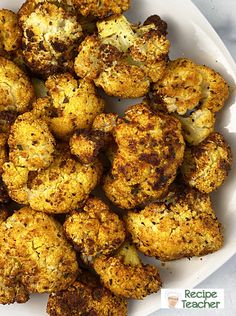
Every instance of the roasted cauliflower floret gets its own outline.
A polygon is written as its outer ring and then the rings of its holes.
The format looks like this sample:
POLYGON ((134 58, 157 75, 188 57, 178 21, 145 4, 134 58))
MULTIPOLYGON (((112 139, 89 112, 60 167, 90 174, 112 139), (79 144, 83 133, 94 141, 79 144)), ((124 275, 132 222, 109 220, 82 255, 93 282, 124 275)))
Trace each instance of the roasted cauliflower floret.
POLYGON ((45 119, 53 133, 60 138, 64 138, 70 136, 76 129, 87 129, 91 127, 94 119, 99 114, 103 112, 104 108, 104 101, 97 94, 94 84, 86 80, 77 81, 73 76, 67 73, 65 74, 56 75, 49 77, 45 84, 48 92, 49 97, 37 100, 33 105, 33 110, 36 115, 45 119))
POLYGON ((180 123, 174 118, 165 114, 152 111, 145 102, 131 107, 127 110, 123 119, 118 120, 117 125, 114 129, 113 135, 118 149, 114 152, 111 171, 105 177, 103 187, 106 195, 113 203, 122 208, 130 209, 147 202, 152 199, 156 199, 165 194, 169 186, 173 181, 175 177, 177 169, 182 162, 185 147, 181 131, 180 123))
MULTIPOLYGON (((29 298, 29 294, 27 290, 21 282, 20 278, 20 274, 21 266, 16 259, 16 254, 14 257, 10 253, 11 249, 7 248, 1 244, 0 247, 1 250, 0 255, 0 264, 1 268, 0 273, 0 304, 11 304, 15 302, 20 303, 26 303, 29 298)), ((0 236, 0 239, 2 239, 2 236, 0 236)))
POLYGON ((104 146, 105 143, 103 139, 104 137, 103 133, 101 133, 93 131, 78 131, 78 133, 73 134, 73 135, 70 139, 70 146, 71 152, 72 154, 77 156, 81 163, 86 164, 92 163, 96 158, 98 154, 100 149, 104 146))
POLYGON ((113 14, 120 14, 129 9, 130 4, 131 0, 100 0, 102 1, 96 0, 72 0, 75 5, 79 7, 78 8, 81 14, 85 16, 90 16, 88 15, 96 16, 100 18, 103 18, 108 15, 113 14))
POLYGON ((214 131, 215 121, 216 121, 214 113, 208 109, 204 108, 205 109, 199 109, 189 114, 189 116, 182 116, 175 114, 173 115, 181 122, 182 128, 182 133, 184 137, 184 138, 189 144, 194 145, 198 145, 214 131))
POLYGON ((140 251, 149 256, 154 256, 162 261, 166 261, 179 259, 183 257, 202 256, 216 251, 222 247, 223 243, 223 238, 221 230, 221 226, 216 217, 212 209, 210 198, 207 194, 201 193, 194 189, 186 188, 182 185, 171 190, 164 202, 158 202, 150 204, 139 212, 128 212, 126 218, 127 230, 131 235, 134 243, 140 251))
POLYGON ((158 271, 156 267, 151 265, 146 265, 142 264, 138 257, 135 249, 132 245, 125 243, 118 252, 116 256, 110 257, 104 255, 99 257, 95 258, 94 263, 94 268, 98 275, 100 276, 101 282, 104 286, 116 295, 128 298, 141 299, 150 294, 158 291, 161 287, 161 283, 158 271))
POLYGON ((123 15, 109 17, 107 20, 97 22, 98 35, 88 36, 81 45, 79 49, 79 53, 75 60, 75 70, 78 76, 93 80, 98 87, 102 87, 107 94, 127 98, 132 98, 144 96, 149 90, 150 83, 158 81, 164 72, 166 64, 166 59, 169 49, 169 42, 166 38, 162 25, 158 19, 158 17, 147 20, 142 26, 132 25, 123 15))
POLYGON ((82 163, 90 163, 94 161, 98 155, 101 149, 109 144, 112 140, 112 132, 116 124, 118 118, 118 114, 108 113, 103 113, 95 117, 91 130, 79 130, 74 133, 70 139, 70 145, 71 153, 77 156, 82 163))
POLYGON ((125 238, 125 229, 124 224, 115 213, 112 213, 107 205, 101 200, 97 198, 90 198, 80 212, 76 211, 69 215, 64 223, 64 227, 67 237, 72 240, 77 250, 82 253, 83 256, 91 256, 93 257, 99 254, 109 254, 115 250, 121 245, 125 238))
POLYGON ((162 109, 166 110, 170 113, 175 112, 181 115, 186 114, 188 110, 192 110, 198 107, 202 109, 208 109, 214 113, 220 110, 224 105, 229 95, 229 89, 227 84, 222 76, 208 67, 195 64, 194 62, 189 59, 183 58, 179 58, 168 63, 165 74, 154 86, 154 91, 162 101, 159 105, 162 109))
POLYGON ((26 63, 33 72, 45 77, 52 74, 60 72, 73 71, 73 60, 76 55, 77 47, 81 40, 82 34, 82 30, 81 26, 77 20, 77 16, 68 10, 64 6, 59 3, 62 1, 28 1, 19 12, 19 19, 23 32, 23 41, 22 39, 23 55, 26 63))
POLYGON ((50 294, 47 306, 47 313, 52 316, 71 316, 88 315, 111 316, 127 316, 127 303, 125 299, 120 297, 116 296, 107 289, 102 287, 98 279, 90 273, 83 271, 83 273, 77 280, 77 281, 66 290, 50 294))
MULTIPOLYGON (((5 284, 14 289, 14 284, 10 283, 16 276, 19 284, 23 286, 26 292, 31 293, 38 293, 59 291, 65 289, 75 281, 79 271, 76 259, 76 254, 72 247, 68 242, 63 234, 63 230, 60 224, 53 218, 43 213, 34 211, 32 209, 25 207, 16 212, 5 221, 1 226, 0 238, 1 258, 3 261, 5 255, 5 264, 1 266, 1 275, 5 284)), ((2 290, 4 299, 4 287, 2 290)), ((4 303, 11 303, 12 301, 4 303)))
POLYGON ((14 111, 19 113, 23 113, 29 109, 34 97, 34 92, 33 87, 29 79, 23 71, 16 66, 13 62, 2 57, 0 57, 0 96, 1 94, 0 103, 0 111, 14 111))
POLYGON ((20 48, 22 35, 20 28, 18 25, 17 15, 13 12, 9 10, 5 9, 0 9, 0 55, 3 51, 3 55, 6 52, 11 52, 15 51, 20 48))
POLYGON ((224 139, 223 136, 218 133, 213 133, 206 138, 204 142, 203 142, 197 146, 193 146, 186 149, 184 157, 183 165, 181 166, 181 170, 183 177, 184 181, 189 185, 196 188, 200 191, 204 193, 209 193, 215 190, 220 186, 221 186, 227 176, 229 171, 232 164, 232 155, 231 150, 229 146, 224 139))
POLYGON ((49 130, 47 124, 42 120, 35 117, 30 111, 19 116, 18 117, 12 127, 8 141, 9 149, 9 159, 15 166, 24 167, 31 171, 48 168, 53 159, 53 154, 55 147, 55 142, 53 137, 49 130))
POLYGON ((93 164, 83 165, 74 159, 69 153, 68 148, 63 146, 54 153, 54 160, 47 169, 36 172, 30 173, 27 168, 15 166, 12 162, 5 163, 3 167, 4 171, 3 175, 3 179, 8 189, 10 197, 15 201, 21 204, 29 204, 33 209, 48 213, 66 213, 75 209, 85 202, 91 192, 99 181, 102 173, 102 164, 97 159, 93 164))

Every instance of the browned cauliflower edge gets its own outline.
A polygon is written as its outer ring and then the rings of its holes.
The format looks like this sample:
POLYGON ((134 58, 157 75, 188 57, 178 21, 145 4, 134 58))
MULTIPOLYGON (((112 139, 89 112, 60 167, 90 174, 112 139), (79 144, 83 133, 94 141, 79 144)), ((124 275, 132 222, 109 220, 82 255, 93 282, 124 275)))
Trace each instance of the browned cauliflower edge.
POLYGON ((97 277, 86 271, 83 271, 81 275, 69 288, 63 291, 57 292, 50 294, 49 299, 47 305, 47 313, 51 316, 69 316, 88 315, 111 316, 127 316, 127 303, 125 299, 120 297, 116 296, 106 288, 102 287, 97 277))
POLYGON ((113 139, 112 134, 113 130, 115 127, 118 119, 118 115, 113 113, 103 113, 96 116, 93 122, 92 128, 89 130, 78 130, 74 133, 70 139, 70 145, 71 153, 77 156, 81 163, 92 163, 96 158, 102 149, 103 149, 109 145, 113 139))

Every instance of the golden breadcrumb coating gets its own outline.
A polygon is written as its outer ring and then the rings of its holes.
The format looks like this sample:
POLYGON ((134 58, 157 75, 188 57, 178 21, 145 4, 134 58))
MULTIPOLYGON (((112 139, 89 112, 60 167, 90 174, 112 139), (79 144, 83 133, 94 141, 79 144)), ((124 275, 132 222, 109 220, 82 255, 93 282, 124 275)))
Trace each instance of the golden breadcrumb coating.
POLYGON ((22 35, 20 28, 18 25, 17 15, 13 12, 10 10, 4 9, 0 9, 0 54, 3 52, 12 52, 20 48, 22 35))
POLYGON ((143 96, 148 92, 151 82, 156 82, 164 73, 166 65, 166 60, 169 49, 169 42, 166 38, 166 28, 163 27, 164 22, 157 16, 155 16, 145 22, 144 25, 132 25, 123 15, 116 15, 108 18, 102 21, 97 22, 98 35, 89 36, 84 40, 80 46, 78 55, 75 60, 75 71, 79 77, 92 79, 98 87, 102 87, 107 94, 124 98, 134 98, 143 96))
POLYGON ((86 16, 90 15, 100 17, 98 18, 103 18, 108 15, 113 14, 120 14, 129 9, 130 4, 131 0, 100 0, 102 1, 96 0, 72 0, 73 3, 77 6, 78 6, 78 9, 82 15, 86 16))
POLYGON ((158 198, 165 194, 169 186, 175 178, 177 169, 182 162, 185 146, 181 132, 181 127, 179 122, 174 118, 165 114, 151 110, 145 102, 131 107, 125 113, 124 118, 119 120, 113 132, 115 141, 118 147, 115 152, 111 170, 105 178, 103 187, 106 195, 113 203, 122 208, 130 209, 154 199, 158 198))
POLYGON ((50 294, 49 299, 47 305, 47 313, 51 316, 71 316, 88 315, 111 316, 127 316, 127 303, 125 299, 120 297, 116 296, 107 289, 101 286, 100 282, 95 276, 88 272, 83 271, 81 276, 66 290, 50 294))
POLYGON ((173 115, 181 122, 182 128, 182 133, 185 140, 191 145, 198 145, 214 131, 215 123, 216 120, 215 115, 213 112, 206 108, 203 109, 201 108, 194 111, 188 116, 182 116, 175 114, 173 115))
POLYGON ((26 167, 29 171, 33 171, 47 168, 53 160, 53 153, 55 149, 55 141, 46 123, 42 120, 37 118, 30 111, 19 116, 18 117, 12 127, 8 141, 9 149, 9 160, 16 166, 22 167, 26 167))
POLYGON ((156 267, 152 265, 144 265, 136 258, 137 254, 135 249, 130 250, 131 245, 125 243, 121 250, 121 255, 117 254, 116 256, 110 257, 102 255, 94 259, 94 268, 98 275, 100 276, 101 282, 104 286, 116 295, 128 298, 141 299, 150 294, 156 292, 160 289, 161 285, 160 277, 158 271, 156 267))
POLYGON ((131 235, 134 243, 140 251, 149 256, 153 256, 163 261, 175 260, 183 257, 202 256, 216 251, 222 247, 223 243, 223 238, 221 230, 221 226, 213 212, 209 195, 201 193, 196 190, 184 187, 182 183, 179 187, 172 189, 164 202, 151 203, 139 212, 128 212, 125 219, 128 231, 131 235))
MULTIPOLYGON (((38 293, 59 291, 65 289, 75 281, 79 271, 75 252, 63 234, 62 226, 53 218, 43 213, 35 211, 29 208, 25 207, 16 212, 11 216, 1 225, 0 240, 1 253, 2 261, 5 255, 5 263, 2 267, 0 274, 6 284, 15 278, 24 288, 29 293, 38 293), (8 262, 8 255, 10 260, 8 262)), ((14 291, 14 284, 9 283, 9 286, 12 286, 14 291)), ((4 297, 4 288, 2 291, 4 297)))
POLYGON ((35 115, 40 116, 46 120, 52 132, 59 138, 65 138, 71 135, 76 129, 86 129, 91 127, 94 119, 99 114, 103 112, 104 108, 104 100, 98 96, 95 87, 93 83, 86 80, 81 80, 77 81, 73 76, 67 73, 58 75, 50 76, 46 82, 46 86, 49 96, 49 98, 38 99, 33 105, 35 115))
POLYGON ((16 66, 13 62, 2 57, 0 57, 0 96, 1 94, 0 103, 0 111, 15 111, 21 113, 27 111, 30 107, 34 97, 34 92, 33 87, 30 80, 24 72, 16 66))
POLYGON ((184 181, 189 185, 196 188, 200 191, 204 193, 209 193, 215 190, 220 186, 221 186, 227 176, 232 164, 232 155, 230 147, 226 142, 221 134, 217 133, 213 133, 206 138, 204 142, 201 143, 197 146, 186 148, 183 164, 181 167, 181 171, 183 176, 184 181))
POLYGON ((27 168, 19 167, 10 162, 4 164, 3 180, 7 186, 10 197, 15 201, 21 204, 29 204, 33 209, 48 213, 66 213, 75 209, 85 202, 90 193, 99 182, 102 172, 102 164, 97 159, 93 164, 83 165, 74 159, 70 154, 68 148, 63 146, 54 153, 54 160, 47 169, 36 172, 30 173, 27 168))
POLYGON ((154 86, 154 90, 158 97, 162 102, 157 106, 169 112, 176 112, 181 115, 183 115, 189 110, 199 107, 202 109, 208 109, 214 113, 219 111, 224 105, 229 95, 229 88, 223 77, 215 71, 209 67, 195 64, 192 60, 185 58, 180 58, 169 62, 164 75, 154 86))
POLYGON ((81 40, 82 34, 82 28, 77 20, 77 16, 68 10, 60 4, 60 1, 42 1, 44 2, 38 1, 32 3, 28 1, 19 12, 20 22, 23 32, 23 42, 22 40, 23 54, 24 58, 27 65, 33 72, 45 77, 52 74, 60 72, 73 71, 73 60, 76 55, 77 47, 81 40))
POLYGON ((108 206, 99 198, 89 198, 81 211, 76 211, 69 215, 64 223, 64 227, 67 237, 72 240, 77 250, 85 256, 95 256, 99 254, 109 254, 115 250, 121 245, 125 238, 125 229, 123 221, 114 213, 110 211, 108 206))

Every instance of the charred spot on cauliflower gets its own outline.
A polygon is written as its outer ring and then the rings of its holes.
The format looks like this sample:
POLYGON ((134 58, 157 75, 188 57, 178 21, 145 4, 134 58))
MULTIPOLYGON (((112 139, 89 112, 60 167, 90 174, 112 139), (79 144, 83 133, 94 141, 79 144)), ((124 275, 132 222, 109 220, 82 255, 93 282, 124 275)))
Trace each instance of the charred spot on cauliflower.
POLYGON ((17 15, 13 12, 9 10, 5 9, 0 9, 0 54, 5 54, 5 52, 11 52, 15 51, 20 48, 22 35, 20 28, 18 25, 17 15))
POLYGON ((107 289, 102 286, 97 278, 97 277, 86 271, 83 271, 83 274, 66 290, 50 294, 49 299, 47 305, 47 313, 52 316, 72 316, 85 315, 118 316, 127 316, 127 303, 125 299, 120 297, 116 296, 107 289))
POLYGON ((116 295, 123 297, 137 299, 141 299, 150 294, 156 292, 160 289, 161 285, 160 277, 158 271, 156 267, 152 265, 146 265, 142 264, 138 257, 135 249, 132 245, 125 243, 118 252, 115 256, 110 257, 102 255, 94 259, 94 268, 97 273, 100 277, 101 283, 108 289, 116 295))
POLYGON ((130 0, 104 0, 98 1, 100 0, 72 0, 75 5, 78 6, 79 11, 82 15, 86 16, 90 15, 100 17, 98 18, 103 18, 108 15, 113 14, 120 14, 129 9, 130 4, 130 0))
POLYGON ((81 40, 82 34, 82 30, 81 26, 77 20, 77 16, 72 11, 65 9, 67 8, 59 3, 62 1, 28 1, 21 9, 19 12, 19 19, 23 32, 23 41, 22 39, 23 55, 26 63, 31 70, 32 71, 44 77, 60 72, 73 71, 73 60, 76 55, 77 47, 81 40))
POLYGON ((83 163, 90 163, 94 161, 98 155, 101 149, 108 145, 112 140, 112 132, 116 124, 118 118, 118 114, 108 113, 103 113, 95 117, 91 130, 78 130, 74 133, 70 139, 70 145, 71 153, 77 156, 79 160, 83 163))
POLYGON ((112 213, 107 205, 101 200, 97 198, 89 198, 81 211, 76 211, 69 215, 64 223, 64 227, 67 237, 72 240, 77 250, 85 256, 91 256, 93 257, 99 254, 109 254, 115 250, 121 245, 125 238, 125 231, 124 224, 115 213, 112 213))
POLYGON ((153 89, 162 101, 159 105, 160 108, 169 112, 170 113, 175 112, 180 115, 186 114, 188 110, 192 110, 196 108, 208 109, 214 113, 220 110, 224 105, 229 95, 229 89, 227 84, 222 76, 208 67, 195 64, 192 60, 184 58, 179 58, 168 63, 164 76, 154 85, 153 89))
POLYGON ((29 204, 33 209, 48 213, 66 213, 75 209, 85 202, 91 192, 99 181, 102 173, 102 164, 97 159, 93 164, 83 165, 77 161, 71 156, 67 147, 62 146, 54 152, 54 158, 50 166, 46 169, 35 172, 30 172, 26 167, 16 166, 11 162, 5 163, 3 167, 4 171, 3 176, 3 180, 7 186, 10 197, 15 201, 21 204, 29 204))
POLYGON ((179 122, 174 118, 160 112, 155 112, 149 108, 147 104, 143 103, 130 107, 126 112, 124 118, 118 120, 117 125, 114 129, 113 134, 117 147, 116 151, 114 152, 111 171, 105 176, 103 188, 107 196, 113 203, 122 208, 131 209, 153 199, 156 199, 165 194, 169 186, 175 178, 177 169, 182 162, 185 146, 181 132, 181 127, 179 122))
POLYGON ((53 155, 55 144, 54 138, 50 132, 48 127, 46 123, 42 120, 35 117, 30 111, 19 116, 18 117, 12 127, 8 141, 9 149, 9 159, 15 166, 24 167, 30 171, 34 171, 40 169, 44 169, 49 166, 53 159, 53 155))
POLYGON ((10 289, 14 292, 15 285, 13 284, 15 278, 21 288, 27 293, 38 293, 59 291, 65 289, 75 281, 79 271, 75 252, 64 236, 62 226, 51 217, 43 213, 35 211, 27 207, 21 209, 8 218, 1 226, 0 238, 1 260, 5 261, 1 269, 0 276, 3 280, 3 284, 8 285, 8 290, 5 292, 1 286, 0 301, 5 299, 5 303, 11 303, 18 298, 7 297, 10 289))
POLYGON ((75 60, 75 70, 78 76, 93 80, 98 87, 102 87, 107 94, 127 98, 133 98, 143 96, 148 92, 151 82, 157 82, 165 71, 166 61, 169 49, 169 41, 166 39, 164 29, 156 23, 152 23, 147 20, 145 25, 133 25, 122 15, 108 17, 106 20, 97 22, 98 35, 88 36, 82 43, 79 49, 79 53, 75 60))
POLYGON ((232 164, 232 154, 229 146, 224 139, 223 136, 218 133, 213 133, 205 139, 202 143, 197 146, 194 146, 186 148, 183 164, 181 167, 181 171, 183 176, 184 181, 189 185, 196 188, 200 191, 204 193, 209 193, 217 189, 224 181, 227 176, 229 171, 232 164))
POLYGON ((14 111, 19 113, 23 113, 29 109, 34 98, 34 92, 33 87, 29 79, 26 74, 11 61, 4 58, 0 56, 0 96, 1 94, 0 103, 0 111, 14 111))
POLYGON ((207 194, 200 193, 196 190, 185 187, 182 185, 172 188, 164 202, 151 203, 139 212, 128 212, 125 219, 127 230, 131 235, 134 243, 140 251, 149 256, 153 256, 163 261, 175 260, 183 257, 202 256, 219 250, 223 244, 223 238, 221 230, 221 226, 216 217, 212 209, 210 198, 207 194))
POLYGON ((8 194, 7 189, 2 179, 2 177, 0 177, 0 209, 2 205, 5 209, 5 206, 4 205, 8 203, 10 200, 10 198, 8 194))
POLYGON ((53 133, 60 138, 66 138, 72 135, 73 132, 78 129, 87 129, 91 127, 94 119, 99 114, 103 112, 104 108, 104 100, 97 95, 95 87, 93 83, 83 79, 78 81, 71 75, 67 73, 67 74, 54 75, 49 77, 45 84, 49 96, 42 99, 38 99, 33 105, 33 110, 36 115, 45 119, 53 133))

